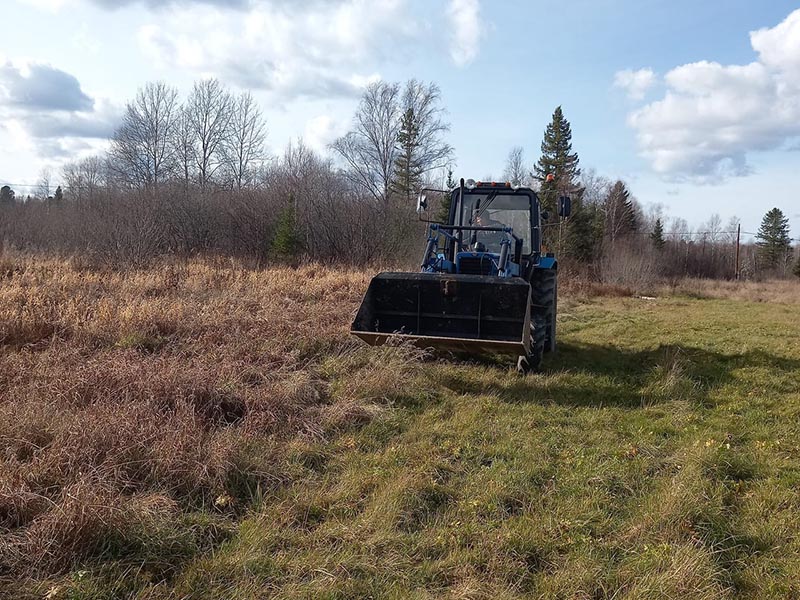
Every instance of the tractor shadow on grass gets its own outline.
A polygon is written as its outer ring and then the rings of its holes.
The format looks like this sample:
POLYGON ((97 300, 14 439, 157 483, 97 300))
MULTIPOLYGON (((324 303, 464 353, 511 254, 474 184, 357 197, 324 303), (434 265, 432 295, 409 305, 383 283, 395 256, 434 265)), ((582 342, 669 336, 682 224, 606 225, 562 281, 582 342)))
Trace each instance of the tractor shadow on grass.
POLYGON ((752 350, 739 354, 725 354, 685 345, 662 345, 655 349, 636 351, 624 349, 611 345, 578 344, 567 342, 560 344, 557 355, 546 355, 542 371, 525 377, 508 375, 496 362, 481 363, 490 370, 473 371, 459 368, 442 376, 439 381, 457 393, 492 394, 509 403, 533 403, 588 407, 611 406, 637 408, 655 405, 673 400, 688 400, 701 405, 712 405, 710 395, 715 389, 737 382, 746 386, 746 378, 737 372, 743 369, 765 369, 776 373, 770 384, 776 392, 790 392, 800 386, 800 360, 778 356, 762 350, 752 350))

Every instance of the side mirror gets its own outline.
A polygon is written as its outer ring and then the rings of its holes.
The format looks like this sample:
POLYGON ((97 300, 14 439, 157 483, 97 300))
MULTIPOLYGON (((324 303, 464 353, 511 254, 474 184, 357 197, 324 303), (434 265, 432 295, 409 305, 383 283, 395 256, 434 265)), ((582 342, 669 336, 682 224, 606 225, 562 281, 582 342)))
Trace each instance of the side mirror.
POLYGON ((543 221, 545 221, 549 220, 550 214, 549 216, 549 212, 545 210, 546 211, 542 211, 540 216, 543 221))
POLYGON ((427 198, 425 194, 419 194, 417 201, 417 213, 425 213, 428 209, 428 205, 427 198))
POLYGON ((559 203, 558 212, 559 216, 563 218, 568 218, 571 213, 571 198, 567 196, 561 196, 559 199, 559 203))

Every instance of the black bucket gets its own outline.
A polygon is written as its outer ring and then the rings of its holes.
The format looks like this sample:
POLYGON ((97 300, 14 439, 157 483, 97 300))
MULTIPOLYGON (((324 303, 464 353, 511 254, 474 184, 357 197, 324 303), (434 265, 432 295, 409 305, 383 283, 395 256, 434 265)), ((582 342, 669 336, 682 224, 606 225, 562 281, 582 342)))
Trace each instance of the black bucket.
POLYGON ((435 273, 381 273, 372 280, 351 329, 352 333, 372 345, 384 344, 390 337, 397 336, 410 339, 420 346, 460 351, 527 355, 530 345, 530 315, 531 289, 528 283, 518 278, 504 278, 475 275, 455 275, 435 273))

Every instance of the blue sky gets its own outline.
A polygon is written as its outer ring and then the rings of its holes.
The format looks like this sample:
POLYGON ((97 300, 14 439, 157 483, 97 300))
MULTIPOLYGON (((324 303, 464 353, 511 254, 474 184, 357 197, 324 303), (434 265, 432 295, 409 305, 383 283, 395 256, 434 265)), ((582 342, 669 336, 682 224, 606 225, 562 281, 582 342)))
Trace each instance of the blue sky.
POLYGON ((63 161, 101 150, 126 101, 148 80, 165 80, 186 92, 196 78, 215 76, 232 87, 253 89, 269 121, 271 151, 277 155, 290 139, 300 137, 320 151, 347 128, 362 85, 376 78, 399 81, 414 77, 440 84, 451 124, 450 141, 456 149, 456 175, 470 177, 500 176, 509 149, 524 146, 529 164, 537 158, 542 132, 555 106, 561 105, 573 126, 574 146, 584 166, 606 176, 624 178, 644 206, 661 205, 666 216, 680 216, 696 227, 718 212, 724 221, 738 215, 746 230, 755 230, 764 212, 776 204, 790 216, 794 237, 800 237, 800 15, 796 2, 609 0, 518 1, 502 0, 196 0, 3 0, 4 33, 0 58, 0 183, 34 183, 45 165, 57 174, 63 161))

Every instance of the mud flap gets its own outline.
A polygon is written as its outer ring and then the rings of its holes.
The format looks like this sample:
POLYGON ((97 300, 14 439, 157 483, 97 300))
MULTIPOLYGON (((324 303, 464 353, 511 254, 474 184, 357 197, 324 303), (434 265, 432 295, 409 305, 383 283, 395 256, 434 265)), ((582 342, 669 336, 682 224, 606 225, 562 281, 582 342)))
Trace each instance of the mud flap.
POLYGON ((352 333, 372 345, 380 345, 392 337, 408 338, 421 347, 478 353, 495 353, 526 356, 530 350, 530 319, 531 289, 528 283, 518 278, 504 278, 475 275, 455 275, 435 273, 382 273, 373 278, 351 328, 352 333))

